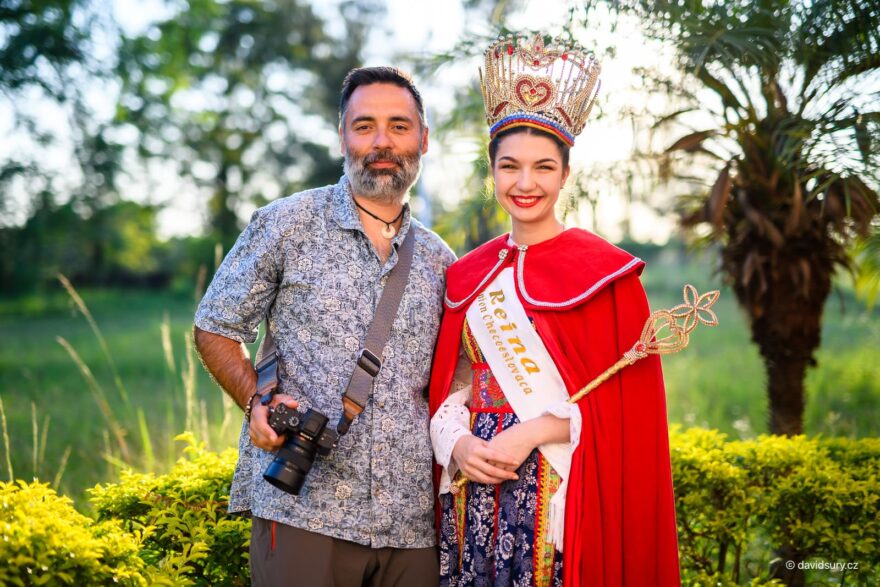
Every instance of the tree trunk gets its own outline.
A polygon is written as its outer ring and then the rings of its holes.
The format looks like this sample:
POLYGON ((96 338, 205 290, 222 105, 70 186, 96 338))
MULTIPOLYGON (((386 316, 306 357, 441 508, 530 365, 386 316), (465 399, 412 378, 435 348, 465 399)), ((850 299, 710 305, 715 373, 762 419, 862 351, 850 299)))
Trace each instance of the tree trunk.
MULTIPOLYGON (((816 270, 808 288, 786 279, 791 273, 785 269, 798 262, 798 258, 788 258, 778 265, 776 271, 767 274, 778 279, 768 280, 767 290, 750 301, 740 298, 740 302, 747 310, 751 319, 752 340, 758 345, 766 370, 769 407, 769 430, 772 434, 792 436, 804 433, 805 379, 807 368, 815 365, 814 353, 820 345, 822 317, 825 303, 830 292, 830 271, 822 273, 816 270)), ((771 578, 781 579, 789 587, 804 587, 806 574, 798 565, 804 558, 791 544, 783 544, 774 550, 775 559, 770 568, 771 578)), ((738 298, 744 290, 738 290, 738 298)))
POLYGON ((804 587, 806 583, 804 570, 798 568, 798 563, 805 559, 796 553, 789 545, 775 550, 776 560, 770 566, 771 578, 777 579, 781 580, 784 584, 790 587, 804 587))
POLYGON ((765 357, 765 365, 767 376, 769 407, 769 430, 771 434, 791 436, 803 434, 804 399, 805 395, 804 380, 809 362, 801 357, 765 357))
POLYGON ((213 238, 222 243, 224 250, 229 250, 239 235, 240 230, 236 213, 232 208, 233 195, 228 188, 228 178, 229 168, 223 161, 214 182, 214 191, 209 202, 209 211, 213 238))
POLYGON ((807 369, 815 364, 814 353, 820 347, 822 318, 825 303, 830 292, 830 274, 814 270, 814 277, 808 288, 809 294, 803 296, 803 285, 786 278, 791 274, 786 267, 799 264, 797 257, 789 257, 780 263, 774 275, 777 279, 769 280, 766 291, 750 300, 741 298, 742 289, 736 292, 741 305, 745 307, 751 319, 752 340, 757 344, 765 367, 769 408, 769 431, 773 434, 791 436, 804 433, 805 379, 807 369))

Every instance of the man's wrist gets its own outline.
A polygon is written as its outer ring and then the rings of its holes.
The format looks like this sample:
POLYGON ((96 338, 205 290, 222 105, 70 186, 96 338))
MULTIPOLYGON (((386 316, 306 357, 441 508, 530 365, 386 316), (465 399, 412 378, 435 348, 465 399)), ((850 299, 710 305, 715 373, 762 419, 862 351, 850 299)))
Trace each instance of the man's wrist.
POLYGON ((258 400, 262 398, 261 394, 254 392, 248 399, 244 411, 245 420, 250 421, 251 414, 254 406, 255 400, 258 400))

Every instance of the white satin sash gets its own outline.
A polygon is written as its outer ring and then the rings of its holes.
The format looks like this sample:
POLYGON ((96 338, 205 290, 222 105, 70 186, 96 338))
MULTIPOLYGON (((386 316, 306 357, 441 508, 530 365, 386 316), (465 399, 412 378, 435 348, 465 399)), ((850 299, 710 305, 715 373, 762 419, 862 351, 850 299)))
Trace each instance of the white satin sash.
MULTIPOLYGON (((508 267, 472 302, 466 314, 470 329, 495 378, 520 421, 526 421, 548 413, 551 407, 567 401, 569 396, 561 376, 542 340, 532 326, 516 293, 513 268, 508 267)), ((572 443, 553 443, 540 445, 539 450, 560 476, 562 483, 551 501, 549 542, 556 544, 558 550, 562 550, 565 498, 571 465, 572 443)))

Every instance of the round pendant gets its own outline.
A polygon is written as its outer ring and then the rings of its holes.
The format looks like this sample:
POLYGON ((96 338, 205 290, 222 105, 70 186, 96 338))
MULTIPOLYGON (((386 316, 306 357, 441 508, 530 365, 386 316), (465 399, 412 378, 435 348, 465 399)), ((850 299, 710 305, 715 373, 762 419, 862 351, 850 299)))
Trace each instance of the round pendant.
POLYGON ((387 239, 392 239, 397 233, 396 229, 389 224, 383 228, 381 232, 383 237, 387 239))

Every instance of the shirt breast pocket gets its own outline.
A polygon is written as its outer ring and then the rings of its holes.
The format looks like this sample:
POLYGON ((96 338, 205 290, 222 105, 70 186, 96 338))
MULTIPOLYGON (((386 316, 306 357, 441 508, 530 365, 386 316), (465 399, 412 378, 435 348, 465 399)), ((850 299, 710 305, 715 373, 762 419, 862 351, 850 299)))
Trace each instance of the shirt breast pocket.
POLYGON ((407 351, 414 363, 425 369, 429 367, 442 314, 442 285, 434 276, 421 271, 415 271, 415 266, 401 304, 397 324, 403 331, 407 346, 407 351))
POLYGON ((356 294, 343 275, 331 269, 322 271, 291 272, 284 277, 276 304, 281 304, 276 310, 276 318, 283 316, 282 320, 299 342, 311 349, 315 345, 333 345, 342 325, 348 324, 353 320, 358 309, 359 301, 354 298, 356 294))

